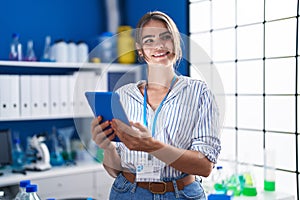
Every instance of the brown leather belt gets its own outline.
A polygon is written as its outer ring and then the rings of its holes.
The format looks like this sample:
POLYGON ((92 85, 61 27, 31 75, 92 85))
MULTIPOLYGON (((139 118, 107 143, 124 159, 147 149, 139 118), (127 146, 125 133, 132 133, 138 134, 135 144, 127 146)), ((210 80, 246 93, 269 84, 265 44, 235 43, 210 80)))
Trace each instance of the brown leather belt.
MULTIPOLYGON (((173 192, 175 191, 172 180, 168 182, 137 182, 137 186, 142 188, 147 189, 151 192, 155 194, 163 194, 167 192, 173 192)), ((195 182, 195 176, 189 175, 177 180, 176 181, 176 182, 178 190, 183 190, 185 186, 191 184, 194 180, 195 182)), ((122 174, 129 182, 134 183, 135 181, 135 175, 131 173, 126 172, 122 172, 122 174)))

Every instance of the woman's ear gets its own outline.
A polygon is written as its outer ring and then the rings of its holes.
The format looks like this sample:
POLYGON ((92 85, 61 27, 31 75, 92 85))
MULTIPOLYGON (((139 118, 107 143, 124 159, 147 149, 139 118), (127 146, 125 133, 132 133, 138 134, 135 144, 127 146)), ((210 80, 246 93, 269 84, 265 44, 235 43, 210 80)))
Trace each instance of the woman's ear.
POLYGON ((137 54, 141 57, 143 57, 143 53, 141 49, 141 46, 137 43, 135 43, 137 52, 139 53, 137 54))

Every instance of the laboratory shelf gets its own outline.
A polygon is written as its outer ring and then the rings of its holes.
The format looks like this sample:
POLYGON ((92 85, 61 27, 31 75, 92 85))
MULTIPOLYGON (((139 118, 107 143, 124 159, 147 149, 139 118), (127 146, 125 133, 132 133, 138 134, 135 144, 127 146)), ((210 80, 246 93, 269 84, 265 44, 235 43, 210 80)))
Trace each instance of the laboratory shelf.
POLYGON ((22 67, 27 68, 25 67, 32 68, 56 68, 63 69, 61 68, 80 69, 90 69, 92 70, 104 68, 108 67, 110 69, 114 71, 119 71, 117 70, 125 71, 135 66, 139 66, 136 64, 130 64, 110 63, 94 63, 84 62, 80 63, 62 62, 39 62, 19 61, 8 61, 0 60, 0 67, 22 67))

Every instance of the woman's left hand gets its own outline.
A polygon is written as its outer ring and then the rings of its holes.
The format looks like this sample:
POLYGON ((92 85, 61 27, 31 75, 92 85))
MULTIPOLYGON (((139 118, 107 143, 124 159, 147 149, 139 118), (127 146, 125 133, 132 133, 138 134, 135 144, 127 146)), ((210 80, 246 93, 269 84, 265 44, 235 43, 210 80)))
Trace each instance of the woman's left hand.
POLYGON ((119 138, 125 145, 128 149, 138 151, 150 152, 155 150, 153 145, 155 140, 152 138, 151 134, 147 128, 148 127, 146 127, 139 123, 130 122, 131 126, 129 126, 121 121, 117 119, 113 119, 111 123, 111 126, 116 134, 119 138))

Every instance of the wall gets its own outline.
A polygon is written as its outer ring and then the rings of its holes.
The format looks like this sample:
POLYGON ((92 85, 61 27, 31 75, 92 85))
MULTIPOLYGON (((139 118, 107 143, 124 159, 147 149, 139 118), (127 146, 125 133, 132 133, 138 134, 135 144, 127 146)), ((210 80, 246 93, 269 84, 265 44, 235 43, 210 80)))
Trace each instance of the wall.
POLYGON ((105 28, 106 24, 104 8, 104 1, 100 0, 49 0, 28 0, 24 1, 20 0, 12 0, 8 1, 1 1, 0 6, 0 59, 3 60, 8 59, 9 49, 9 45, 11 41, 11 37, 12 33, 17 32, 20 34, 20 40, 26 50, 27 42, 29 39, 33 39, 36 56, 40 57, 43 50, 45 38, 48 34, 52 37, 52 41, 62 38, 68 40, 78 41, 79 40, 87 40, 102 32, 105 28))
MULTIPOLYGON (((83 0, 45 0, 41 1, 35 0, 29 0, 25 1, 19 0, 12 0, 8 1, 1 1, 0 6, 0 60, 8 60, 9 48, 12 33, 17 32, 20 34, 20 40, 23 45, 23 53, 26 53, 27 40, 33 39, 35 52, 38 58, 42 55, 45 38, 49 34, 52 38, 52 42, 58 39, 72 40, 75 41, 84 40, 91 43, 92 38, 106 30, 107 25, 105 5, 105 0, 91 0, 87 1, 83 0)), ((159 10, 165 12, 172 17, 178 27, 180 32, 184 34, 188 34, 188 25, 187 21, 188 17, 187 5, 187 1, 181 0, 177 1, 169 0, 165 0, 163 4, 158 0, 140 2, 136 0, 119 0, 121 9, 121 23, 135 27, 139 18, 144 14, 149 11, 159 10)), ((180 73, 187 75, 188 71, 187 64, 183 61, 179 69, 180 73)))
MULTIPOLYGON (((163 2, 159 0, 146 1, 130 0, 121 0, 121 5, 124 9, 123 14, 125 19, 124 20, 127 24, 135 28, 138 21, 146 12, 158 10, 164 12, 170 16, 174 20, 178 27, 180 33, 187 35, 188 33, 188 1, 182 0, 164 0, 163 2)), ((189 73, 186 61, 183 60, 178 70, 181 74, 188 75, 189 73)), ((186 55, 187 51, 182 52, 186 55)))
MULTIPOLYGON (((12 33, 17 32, 21 35, 20 40, 26 50, 26 44, 29 39, 33 39, 35 52, 38 58, 41 56, 43 50, 45 37, 50 34, 52 41, 62 38, 68 40, 78 41, 79 40, 90 40, 97 35, 106 30, 106 19, 105 0, 99 0, 30 0, 24 1, 20 0, 0 1, 0 60, 8 60, 9 48, 12 33)), ((180 32, 188 34, 187 13, 187 2, 183 0, 176 1, 172 0, 166 0, 162 3, 158 0, 149 1, 127 0, 119 0, 121 5, 122 23, 135 27, 138 20, 142 15, 149 11, 159 10, 165 12, 171 16, 178 26, 180 32)), ((67 119, 65 120, 51 120, 11 122, 1 122, 0 129, 13 128, 13 131, 17 131, 26 135, 30 135, 46 131, 50 133, 54 124, 57 128, 72 125, 73 119, 67 119)), ((188 74, 187 66, 185 62, 181 63, 179 70, 181 74, 188 74)), ((25 141, 25 135, 21 140, 25 141)))

